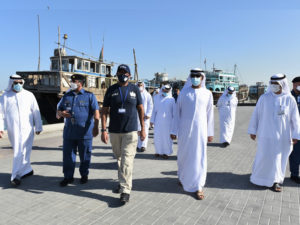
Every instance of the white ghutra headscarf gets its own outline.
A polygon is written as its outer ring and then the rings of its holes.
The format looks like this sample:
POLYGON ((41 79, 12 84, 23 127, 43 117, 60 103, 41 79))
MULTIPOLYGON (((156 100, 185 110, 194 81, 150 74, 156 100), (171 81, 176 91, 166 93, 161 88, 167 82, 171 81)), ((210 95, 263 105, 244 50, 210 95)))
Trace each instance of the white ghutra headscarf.
POLYGON ((206 76, 202 69, 200 68, 195 68, 190 70, 190 74, 185 84, 184 85, 183 89, 188 88, 186 87, 190 87, 192 86, 191 77, 192 74, 199 74, 203 76, 203 80, 201 82, 201 88, 206 88, 206 76))
POLYGON ((7 88, 6 87, 5 91, 10 91, 12 88, 12 86, 15 80, 22 80, 23 84, 21 85, 23 86, 25 81, 24 80, 20 75, 14 74, 10 76, 9 82, 7 88))
POLYGON ((273 83, 274 81, 279 83, 279 84, 282 88, 282 94, 291 94, 291 92, 289 86, 288 81, 285 74, 276 74, 272 76, 271 77, 269 83, 269 88, 268 86, 267 92, 272 92, 270 86, 272 81, 273 83))

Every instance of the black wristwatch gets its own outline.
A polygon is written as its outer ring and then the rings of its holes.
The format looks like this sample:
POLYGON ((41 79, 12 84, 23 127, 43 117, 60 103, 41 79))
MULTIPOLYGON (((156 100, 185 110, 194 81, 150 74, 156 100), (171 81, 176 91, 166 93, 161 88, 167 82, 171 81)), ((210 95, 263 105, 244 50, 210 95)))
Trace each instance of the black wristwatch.
POLYGON ((104 129, 101 129, 101 132, 106 132, 108 130, 104 129))

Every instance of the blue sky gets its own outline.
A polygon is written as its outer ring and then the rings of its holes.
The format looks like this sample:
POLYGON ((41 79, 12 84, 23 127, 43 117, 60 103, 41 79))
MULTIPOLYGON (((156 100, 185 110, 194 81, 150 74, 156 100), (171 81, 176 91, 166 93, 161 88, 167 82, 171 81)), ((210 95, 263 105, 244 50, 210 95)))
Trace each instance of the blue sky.
POLYGON ((290 81, 295 76, 300 76, 300 4, 298 0, 236 0, 182 1, 174 0, 130 1, 112 0, 108 1, 96 0, 87 0, 83 1, 73 0, 12 0, 1 2, 0 11, 1 47, 2 53, 0 57, 1 74, 0 89, 5 89, 9 75, 17 71, 36 70, 38 62, 38 40, 37 15, 40 15, 41 37, 41 70, 48 70, 50 65, 49 57, 53 55, 53 51, 56 46, 58 25, 62 34, 67 33, 69 37, 66 45, 94 56, 98 57, 102 44, 102 38, 105 37, 104 54, 104 60, 130 64, 133 72, 133 58, 132 49, 135 47, 139 73, 141 78, 153 78, 154 72, 167 72, 171 78, 187 78, 190 68, 199 67, 204 68, 203 61, 207 59, 207 68, 211 69, 214 63, 215 67, 227 71, 232 71, 235 63, 238 67, 238 75, 243 83, 252 84, 258 81, 267 82, 270 76, 275 73, 286 73, 290 81))

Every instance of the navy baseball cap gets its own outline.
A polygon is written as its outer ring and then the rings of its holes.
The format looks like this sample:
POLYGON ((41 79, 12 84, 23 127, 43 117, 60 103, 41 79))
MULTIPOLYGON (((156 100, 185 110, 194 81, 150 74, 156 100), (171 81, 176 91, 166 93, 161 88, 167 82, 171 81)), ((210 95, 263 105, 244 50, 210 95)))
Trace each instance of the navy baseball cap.
POLYGON ((117 73, 125 71, 123 72, 131 74, 130 71, 130 70, 129 66, 125 64, 122 64, 118 66, 117 73))
POLYGON ((79 74, 75 74, 71 76, 71 80, 74 82, 76 80, 80 81, 84 83, 85 81, 85 77, 83 75, 79 74))

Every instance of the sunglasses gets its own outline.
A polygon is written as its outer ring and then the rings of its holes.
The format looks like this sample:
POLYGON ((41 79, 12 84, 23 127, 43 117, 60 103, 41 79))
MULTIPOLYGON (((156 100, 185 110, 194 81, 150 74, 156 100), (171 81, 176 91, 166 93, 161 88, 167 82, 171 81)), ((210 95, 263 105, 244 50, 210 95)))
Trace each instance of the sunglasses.
POLYGON ((21 84, 22 86, 23 82, 19 81, 21 82, 14 82, 14 84, 21 84))
POLYGON ((197 77, 195 78, 199 78, 203 75, 197 74, 191 74, 192 79, 193 78, 197 77))

